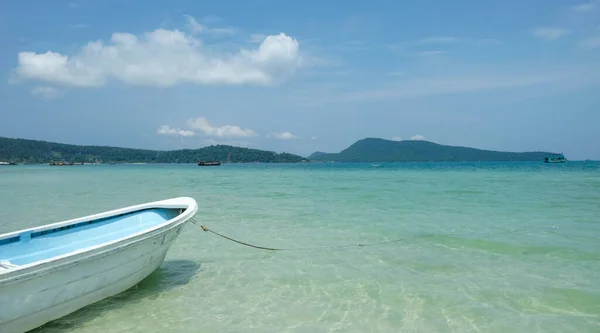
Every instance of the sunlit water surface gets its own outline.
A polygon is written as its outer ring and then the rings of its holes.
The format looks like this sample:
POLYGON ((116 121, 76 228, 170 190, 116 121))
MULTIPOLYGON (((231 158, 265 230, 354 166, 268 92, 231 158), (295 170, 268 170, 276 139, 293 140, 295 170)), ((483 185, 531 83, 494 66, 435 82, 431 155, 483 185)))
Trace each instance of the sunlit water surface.
POLYGON ((289 249, 275 252, 250 248, 225 240, 188 223, 170 250, 162 266, 134 288, 37 329, 36 333, 59 332, 308 332, 600 332, 600 162, 572 162, 554 165, 539 163, 475 163, 385 164, 376 168, 370 164, 234 165, 226 164, 219 167, 198 167, 194 165, 114 165, 57 167, 45 166, 0 166, 0 233, 155 200, 188 195, 196 199, 200 208, 195 220, 222 234, 257 245, 289 249))

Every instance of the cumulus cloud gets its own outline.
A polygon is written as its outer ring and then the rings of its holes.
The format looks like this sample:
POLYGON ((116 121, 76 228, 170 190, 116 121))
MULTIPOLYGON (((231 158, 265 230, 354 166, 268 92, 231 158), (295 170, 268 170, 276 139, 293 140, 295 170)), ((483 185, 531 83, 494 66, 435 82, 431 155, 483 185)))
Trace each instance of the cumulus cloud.
POLYGON ((172 135, 187 136, 191 136, 195 135, 195 132, 188 130, 182 130, 180 129, 172 128, 166 125, 162 125, 157 129, 157 133, 159 134, 166 135, 172 135))
POLYGON ((425 136, 421 135, 415 135, 410 138, 412 140, 425 140, 425 136))
POLYGON ((22 78, 74 86, 96 86, 104 84, 104 78, 98 70, 86 66, 79 62, 74 62, 66 56, 51 51, 41 54, 37 54, 33 52, 20 52, 18 55, 18 61, 19 65, 16 70, 17 75, 22 78))
POLYGON ((396 136, 391 138, 393 139, 391 140, 396 141, 402 141, 402 138, 398 136, 396 136))
POLYGON ((109 79, 118 80, 131 85, 137 85, 167 87, 183 83, 202 84, 257 84, 262 85, 280 83, 295 73, 302 63, 297 40, 283 33, 266 36, 255 49, 240 49, 237 53, 219 54, 195 36, 207 28, 192 19, 188 19, 188 28, 192 34, 176 30, 159 29, 139 35, 128 33, 113 33, 109 41, 92 41, 83 46, 81 50, 71 55, 50 51, 43 53, 24 51, 18 53, 18 65, 13 72, 16 79, 48 82, 68 86, 89 87, 105 85, 109 79))
POLYGON ((40 86, 32 89, 31 92, 32 95, 42 97, 48 99, 53 99, 61 96, 61 92, 55 88, 47 86, 40 86))
POLYGON ((276 133, 272 133, 269 135, 267 135, 267 138, 271 137, 271 136, 278 139, 283 140, 297 139, 298 137, 291 133, 286 131, 287 132, 276 133))
POLYGON ((212 136, 222 138, 231 138, 248 137, 252 137, 258 135, 251 129, 244 129, 239 126, 235 125, 226 125, 219 127, 215 127, 211 126, 209 122, 203 117, 199 117, 197 118, 188 120, 188 126, 193 129, 198 130, 207 136, 212 136))
POLYGON ((570 33, 570 31, 562 28, 548 27, 541 27, 543 28, 538 28, 533 30, 532 32, 533 36, 539 39, 549 41, 557 39, 566 35, 570 33))

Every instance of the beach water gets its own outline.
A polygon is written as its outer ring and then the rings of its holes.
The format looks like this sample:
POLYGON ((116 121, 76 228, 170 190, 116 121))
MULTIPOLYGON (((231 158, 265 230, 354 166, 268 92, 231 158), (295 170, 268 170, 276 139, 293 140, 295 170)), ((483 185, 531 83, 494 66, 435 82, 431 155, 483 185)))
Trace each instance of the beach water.
POLYGON ((386 163, 381 165, 332 163, 284 165, 247 164, 200 167, 193 165, 0 166, 0 233, 35 226, 140 203, 180 196, 192 196, 200 205, 195 220, 220 233, 256 245, 287 249, 283 251, 268 251, 242 246, 188 224, 171 248, 163 265, 135 288, 34 330, 38 333, 145 332, 557 332, 600 332, 600 162, 579 162, 551 165, 535 163, 386 163))

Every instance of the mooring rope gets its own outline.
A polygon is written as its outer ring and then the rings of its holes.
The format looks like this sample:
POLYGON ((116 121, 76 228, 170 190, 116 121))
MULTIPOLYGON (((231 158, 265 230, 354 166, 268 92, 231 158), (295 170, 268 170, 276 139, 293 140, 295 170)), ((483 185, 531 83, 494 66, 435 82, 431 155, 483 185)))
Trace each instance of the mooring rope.
POLYGON ((259 249, 269 250, 274 251, 278 251, 283 250, 285 249, 273 248, 258 246, 239 241, 226 236, 218 233, 210 229, 205 226, 200 224, 196 221, 193 219, 191 219, 191 222, 199 226, 206 232, 210 232, 216 235, 234 242, 247 246, 259 249))
MULTIPOLYGON (((194 224, 200 227, 203 231, 212 233, 218 236, 223 238, 246 246, 255 248, 260 249, 272 251, 282 251, 286 250, 289 251, 294 250, 299 251, 306 250, 329 249, 338 248, 359 247, 363 247, 379 245, 398 242, 404 241, 409 238, 402 238, 384 241, 369 243, 364 243, 344 245, 330 246, 313 247, 305 248, 277 248, 265 247, 251 244, 237 240, 221 234, 208 228, 206 226, 199 223, 193 218, 189 220, 194 224)), ((526 231, 528 229, 521 229, 517 230, 513 230, 495 233, 496 235, 500 234, 515 233, 526 231)), ((416 235, 411 239, 429 237, 435 236, 440 234, 432 233, 428 233, 430 234, 416 235)), ((464 234, 456 233, 458 234, 449 234, 445 236, 459 236, 464 234)))
MULTIPOLYGON (((307 248, 273 248, 260 246, 247 243, 237 240, 221 234, 210 229, 204 225, 200 224, 196 220, 192 218, 190 221, 194 224, 200 227, 203 231, 212 233, 218 236, 231 241, 247 246, 259 249, 274 251, 295 250, 307 250, 326 249, 337 248, 358 247, 362 247, 378 245, 403 241, 407 239, 406 238, 370 243, 363 243, 346 245, 330 246, 315 247, 307 248)), ((426 235, 415 236, 414 238, 434 236, 436 234, 424 234, 426 235)))

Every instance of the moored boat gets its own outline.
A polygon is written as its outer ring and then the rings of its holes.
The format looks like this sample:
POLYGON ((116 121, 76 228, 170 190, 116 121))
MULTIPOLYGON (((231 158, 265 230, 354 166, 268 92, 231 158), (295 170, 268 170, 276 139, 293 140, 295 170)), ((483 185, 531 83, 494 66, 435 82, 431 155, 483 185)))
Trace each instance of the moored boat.
POLYGON ((48 165, 53 166, 70 166, 75 164, 71 162, 64 162, 60 161, 58 162, 52 162, 48 163, 48 165))
POLYGON ((213 161, 198 161, 198 166, 217 166, 221 165, 221 162, 213 161))
POLYGON ((544 163, 563 163, 567 161, 563 154, 557 154, 553 155, 550 155, 545 157, 544 159, 544 163))
POLYGON ((56 223, 0 235, 0 332, 6 333, 25 332, 91 304, 126 290, 135 285, 159 267, 185 223, 194 216, 198 208, 195 199, 182 197, 137 205, 56 223))

